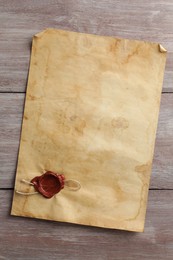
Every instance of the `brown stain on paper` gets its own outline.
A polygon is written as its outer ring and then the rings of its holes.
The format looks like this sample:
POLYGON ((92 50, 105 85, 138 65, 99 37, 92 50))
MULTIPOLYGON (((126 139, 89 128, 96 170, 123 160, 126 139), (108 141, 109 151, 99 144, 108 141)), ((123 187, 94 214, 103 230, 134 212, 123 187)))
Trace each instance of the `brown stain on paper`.
POLYGON ((27 97, 27 99, 32 100, 36 100, 36 97, 34 95, 28 94, 27 97))
POLYGON ((137 165, 134 170, 135 170, 135 171, 138 175, 138 176, 141 180, 144 186, 147 182, 148 184, 148 179, 150 175, 152 164, 150 161, 145 164, 137 165))
POLYGON ((132 52, 128 54, 124 61, 121 63, 125 64, 129 63, 132 57, 133 57, 139 54, 139 46, 137 46, 132 52))
POLYGON ((121 39, 117 39, 114 41, 113 42, 110 46, 110 52, 114 53, 117 52, 118 49, 120 44, 121 44, 121 39))
POLYGON ((79 120, 75 126, 75 130, 77 131, 79 135, 83 135, 83 131, 86 126, 86 124, 85 120, 79 120))
POLYGON ((77 134, 78 136, 82 136, 83 134, 84 129, 86 126, 86 120, 85 120, 74 114, 68 113, 68 111, 64 111, 60 110, 60 112, 56 112, 55 114, 57 127, 59 131, 65 134, 71 133, 72 134, 77 134))
POLYGON ((148 180, 150 173, 152 164, 150 163, 152 162, 148 162, 145 164, 138 165, 135 167, 135 171, 138 173, 138 177, 141 179, 142 183, 142 187, 140 197, 139 207, 137 212, 135 216, 132 218, 127 219, 131 221, 136 219, 139 215, 141 211, 142 206, 144 202, 144 199, 146 204, 146 198, 145 193, 148 189, 148 180))
POLYGON ((145 175, 149 173, 150 173, 151 169, 151 164, 149 161, 148 163, 140 165, 138 165, 135 167, 135 171, 138 173, 145 175))
POLYGON ((112 127, 115 128, 127 129, 129 126, 129 121, 126 119, 122 117, 116 117, 118 118, 113 118, 111 122, 112 127))

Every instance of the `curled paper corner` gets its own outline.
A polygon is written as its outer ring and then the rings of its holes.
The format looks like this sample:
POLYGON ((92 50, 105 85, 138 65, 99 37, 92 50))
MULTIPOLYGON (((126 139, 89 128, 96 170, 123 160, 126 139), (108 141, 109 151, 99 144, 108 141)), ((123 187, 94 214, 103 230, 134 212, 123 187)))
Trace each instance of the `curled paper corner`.
POLYGON ((159 45, 159 51, 162 53, 167 53, 167 51, 160 43, 159 45))
POLYGON ((35 34, 34 37, 35 38, 41 38, 47 31, 52 30, 51 28, 48 28, 44 29, 44 30, 40 32, 35 34))

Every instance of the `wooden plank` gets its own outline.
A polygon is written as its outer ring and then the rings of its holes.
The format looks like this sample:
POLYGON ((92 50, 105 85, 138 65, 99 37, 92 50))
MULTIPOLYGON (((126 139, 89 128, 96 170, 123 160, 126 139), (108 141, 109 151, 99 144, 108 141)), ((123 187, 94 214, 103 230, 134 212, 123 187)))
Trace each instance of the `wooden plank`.
POLYGON ((17 260, 30 259, 55 260, 59 259, 70 260, 93 260, 97 259, 102 260, 112 260, 117 259, 122 260, 126 259, 131 260, 149 260, 172 260, 173 252, 173 205, 172 203, 173 191, 163 191, 150 191, 145 228, 145 233, 137 233, 106 229, 55 222, 9 216, 11 200, 11 191, 0 191, 0 202, 1 208, 0 215, 1 223, 4 223, 0 227, 0 259, 10 259, 17 260))
MULTIPOLYGON (((2 94, 1 92, 0 97, 1 110, 0 117, 0 173, 1 179, 0 188, 9 188, 13 187, 16 165, 19 142, 22 116, 24 100, 24 94, 2 94)), ((172 158, 173 150, 173 108, 173 94, 167 94, 162 94, 161 108, 160 113, 158 129, 156 143, 154 160, 153 169, 150 188, 159 189, 169 189, 173 188, 172 171, 173 173, 173 162, 172 158)))
POLYGON ((22 116, 24 101, 24 94, 2 94, 1 92, 0 97, 0 152, 0 175, 1 177, 0 188, 8 188, 13 187, 14 179, 18 153, 19 142, 21 127, 22 116))
POLYGON ((163 90, 167 92, 173 92, 173 25, 172 21, 173 13, 173 0, 152 0, 140 1, 136 0, 132 1, 127 0, 121 1, 93 0, 89 1, 85 0, 58 1, 50 0, 37 0, 33 1, 13 0, 0 0, 0 72, 0 91, 13 92, 25 92, 29 62, 31 39, 34 34, 48 27, 51 27, 89 33, 142 40, 158 42, 162 44, 168 51, 168 56, 163 90))

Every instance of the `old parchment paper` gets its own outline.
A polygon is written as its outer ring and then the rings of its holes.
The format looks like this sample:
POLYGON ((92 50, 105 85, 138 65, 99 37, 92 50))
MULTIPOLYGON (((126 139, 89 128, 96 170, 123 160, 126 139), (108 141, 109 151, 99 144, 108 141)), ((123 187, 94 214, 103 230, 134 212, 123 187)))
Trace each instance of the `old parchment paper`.
POLYGON ((73 192, 65 189, 51 199, 46 199, 40 195, 24 196, 14 193, 11 215, 23 216, 111 228, 122 229, 141 232, 144 228, 147 198, 154 146, 162 85, 166 56, 166 52, 159 44, 123 39, 119 39, 52 29, 48 29, 34 36, 33 40, 31 61, 23 121, 15 188, 26 192, 33 191, 33 187, 20 182, 22 178, 30 180, 48 170, 55 172, 63 173, 67 179, 75 179, 79 181, 82 187, 79 191, 73 192))

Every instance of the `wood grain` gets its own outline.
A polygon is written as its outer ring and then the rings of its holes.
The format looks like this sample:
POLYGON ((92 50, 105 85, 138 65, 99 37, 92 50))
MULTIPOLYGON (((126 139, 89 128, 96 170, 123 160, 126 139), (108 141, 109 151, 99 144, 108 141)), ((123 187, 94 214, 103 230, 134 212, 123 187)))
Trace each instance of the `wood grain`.
POLYGON ((45 0, 28 1, 16 0, 0 0, 0 35, 1 39, 0 44, 0 91, 5 92, 25 92, 30 53, 30 48, 32 36, 36 33, 46 28, 50 27, 88 33, 134 39, 158 42, 162 44, 168 51, 168 55, 163 90, 165 92, 173 92, 173 25, 172 21, 173 13, 173 1, 169 0, 164 1, 160 0, 157 1, 153 0, 140 1, 136 0, 131 1, 127 0, 122 1, 100 0, 101 1, 93 0, 70 0, 65 1, 45 0))
MULTIPOLYGON (((1 180, 0 187, 3 188, 9 188, 13 187, 17 158, 19 144, 21 124, 22 118, 24 99, 24 94, 2 94, 1 92, 0 99, 1 108, 0 121, 0 141, 0 165, 1 163, 0 173, 2 181, 1 180)), ((173 94, 162 94, 162 97, 160 113, 157 135, 155 151, 154 161, 150 188, 159 189, 173 188, 172 171, 173 173, 173 162, 172 158, 173 150, 173 108, 173 94)))
MULTIPOLYGON (((41 0, 0 0, 0 92, 25 92, 29 65, 31 41, 33 35, 38 32, 49 27, 96 34, 158 42, 162 44, 168 51, 167 61, 163 88, 163 92, 173 92, 173 25, 172 21, 173 13, 173 0, 151 0, 141 1, 135 0, 131 1, 127 0, 122 1, 118 0, 41 0)), ((45 259, 77 260, 94 259, 104 260, 125 259, 133 260, 143 259, 172 260, 173 252, 173 205, 172 201, 173 195, 173 190, 150 190, 145 230, 145 233, 135 233, 74 225, 69 224, 14 217, 9 216, 12 195, 10 190, 0 190, 0 220, 2 224, 0 228, 0 259, 14 259, 18 260, 45 259)), ((0 173, 0 188, 13 188, 15 173, 21 126, 24 98, 24 94, 4 94, 0 93, 0 173)), ((173 189, 172 173, 173 169, 173 94, 163 94, 156 143, 154 161, 150 189, 173 189)))
POLYGON ((32 219, 9 216, 11 200, 11 191, 0 191, 0 202, 1 208, 0 215, 1 223, 4 223, 0 227, 0 259, 10 259, 17 260, 30 259, 55 260, 59 259, 70 260, 93 260, 97 259, 102 260, 112 260, 117 259, 122 260, 126 259, 131 260, 147 259, 166 260, 172 260, 173 250, 173 220, 172 216, 173 208, 172 199, 173 195, 173 191, 165 191, 150 191, 149 198, 145 229, 145 233, 137 233, 113 230, 76 225, 32 219))

